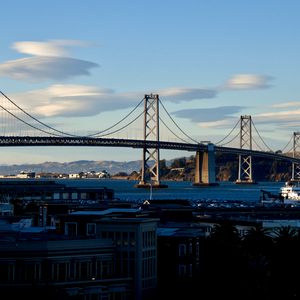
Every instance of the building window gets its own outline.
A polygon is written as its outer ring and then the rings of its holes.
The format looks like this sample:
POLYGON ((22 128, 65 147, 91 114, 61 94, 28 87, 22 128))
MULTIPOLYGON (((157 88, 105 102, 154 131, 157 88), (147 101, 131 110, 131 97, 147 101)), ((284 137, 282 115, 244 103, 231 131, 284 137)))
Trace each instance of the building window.
POLYGON ((72 200, 77 200, 78 198, 78 193, 74 192, 71 194, 72 200))
POLYGON ((63 200, 68 200, 69 198, 69 193, 65 192, 63 194, 63 200))
POLYGON ((189 275, 188 273, 189 277, 191 277, 193 276, 193 265, 191 264, 189 264, 188 268, 189 266, 189 275))
POLYGON ((77 223, 73 222, 66 222, 65 225, 65 234, 68 236, 74 237, 77 236, 77 223))
POLYGON ((87 223, 87 236, 95 236, 96 234, 96 224, 94 223, 87 223))
POLYGON ((179 244, 179 257, 186 256, 186 245, 184 244, 179 244))
POLYGON ((0 281, 3 282, 4 282, 15 279, 14 278, 14 266, 13 262, 7 262, 6 264, 5 260, 3 263, 1 260, 0 265, 0 281))
POLYGON ((40 264, 30 262, 26 264, 26 280, 28 281, 39 280, 40 278, 40 264))
POLYGON ((52 266, 52 279, 55 281, 64 281, 68 278, 70 277, 69 272, 70 268, 69 263, 65 262, 54 262, 52 266))
POLYGON ((196 257, 199 258, 200 256, 200 246, 199 241, 197 241, 196 246, 196 257))
POLYGON ((178 274, 181 278, 182 277, 186 276, 186 265, 180 264, 178 266, 178 274))
POLYGON ((59 200, 60 198, 60 194, 58 193, 54 193, 53 196, 54 201, 55 200, 59 200))

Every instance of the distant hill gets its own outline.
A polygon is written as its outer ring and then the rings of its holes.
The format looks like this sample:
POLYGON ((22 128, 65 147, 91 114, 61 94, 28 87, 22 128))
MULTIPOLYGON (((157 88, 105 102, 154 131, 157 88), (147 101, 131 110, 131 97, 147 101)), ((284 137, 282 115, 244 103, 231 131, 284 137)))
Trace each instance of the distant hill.
POLYGON ((30 172, 29 171, 40 173, 66 173, 68 174, 75 173, 92 171, 99 172, 105 170, 110 174, 116 174, 121 172, 125 172, 130 175, 134 171, 139 171, 141 168, 141 161, 130 161, 126 162, 110 161, 97 161, 81 160, 79 161, 67 162, 63 163, 57 162, 47 162, 36 164, 22 164, 4 165, 0 165, 0 174, 5 175, 10 175, 17 174, 22 171, 30 172))
MULTIPOLYGON (((117 175, 126 176, 140 171, 142 166, 142 160, 124 162, 112 161, 98 161, 80 160, 77 161, 61 163, 57 162, 47 162, 36 164, 4 165, 0 165, 0 175, 16 175, 22 171, 40 173, 51 173, 68 174, 93 171, 98 172, 105 170, 111 175, 117 175)), ((290 179, 291 175, 291 163, 283 161, 277 161, 272 159, 260 158, 253 158, 252 163, 253 178, 258 181, 286 181, 290 179)), ((161 180, 184 180, 191 181, 194 179, 195 165, 195 156, 177 158, 172 160, 162 160, 160 170, 161 180)), ((216 157, 216 177, 217 181, 236 181, 238 174, 238 159, 237 155, 219 154, 216 157)), ((133 174, 133 179, 137 174, 133 174)))

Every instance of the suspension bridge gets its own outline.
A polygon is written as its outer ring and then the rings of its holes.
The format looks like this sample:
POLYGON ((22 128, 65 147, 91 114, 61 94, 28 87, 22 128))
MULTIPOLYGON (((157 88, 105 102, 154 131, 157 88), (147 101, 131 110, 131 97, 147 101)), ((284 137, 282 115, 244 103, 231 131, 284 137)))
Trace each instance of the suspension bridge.
POLYGON ((298 155, 300 144, 300 132, 294 132, 287 144, 280 152, 274 152, 266 143, 257 129, 250 115, 243 115, 226 136, 216 143, 198 141, 183 131, 171 116, 160 99, 158 94, 148 94, 125 116, 114 124, 102 130, 86 134, 76 134, 60 130, 47 124, 31 114, 21 107, 7 95, 0 91, 0 119, 2 131, 0 135, 0 147, 33 146, 78 146, 101 147, 121 147, 142 149, 141 179, 137 187, 165 187, 160 181, 160 150, 164 149, 173 150, 189 151, 195 153, 195 172, 194 185, 205 186, 216 185, 215 164, 215 153, 222 153, 236 154, 238 158, 238 178, 235 183, 251 184, 255 182, 252 172, 252 157, 262 157, 286 161, 292 164, 291 180, 300 181, 300 159, 298 155), (131 125, 140 130, 140 136, 134 138, 120 137, 119 133, 126 131, 131 125), (163 137, 166 133, 171 134, 173 139, 163 137))

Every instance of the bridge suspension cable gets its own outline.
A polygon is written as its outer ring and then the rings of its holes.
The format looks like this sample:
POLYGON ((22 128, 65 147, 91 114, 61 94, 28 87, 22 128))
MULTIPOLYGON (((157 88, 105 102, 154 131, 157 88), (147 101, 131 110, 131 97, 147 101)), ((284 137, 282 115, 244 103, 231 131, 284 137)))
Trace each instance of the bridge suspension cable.
MULTIPOLYGON (((52 130, 63 135, 72 136, 74 137, 75 135, 64 132, 56 129, 42 122, 30 114, 28 113, 19 106, 6 95, 1 91, 0 92, 10 103, 11 103, 26 115, 40 124, 46 127, 47 128, 52 130)), ((1 105, 0 106, 0 107, 15 118, 22 122, 23 123, 35 129, 48 134, 51 135, 55 135, 55 134, 37 127, 27 122, 21 118, 17 116, 5 108, 1 105)))
POLYGON ((220 147, 227 145, 232 142, 240 136, 240 132, 237 132, 237 133, 232 139, 227 142, 220 145, 218 146, 222 146, 220 147))
MULTIPOLYGON (((262 138, 253 121, 252 119, 251 122, 254 128, 260 139, 268 150, 272 152, 274 151, 265 143, 265 142, 262 138)), ((263 151, 263 150, 261 147, 260 149, 263 151)))
MULTIPOLYGON (((235 125, 227 135, 219 141, 214 144, 218 145, 222 142, 228 137, 229 137, 234 130, 238 125, 240 122, 240 120, 238 120, 235 125)), ((234 140, 239 135, 239 131, 235 137, 228 142, 220 145, 221 146, 222 146, 226 145, 234 140)))
MULTIPOLYGON (((98 135, 96 136, 97 138, 106 136, 119 132, 127 127, 136 121, 140 116, 144 114, 144 110, 143 112, 141 112, 138 116, 128 123, 122 127, 114 131, 106 133, 107 134, 98 135)), ((88 137, 92 137, 96 135, 88 135, 90 136, 85 136, 88 137)), ((115 126, 111 126, 112 129, 115 126)), ((116 127, 117 122, 115 125, 116 127)))
POLYGON ((25 124, 31 127, 32 128, 45 133, 52 135, 54 135, 54 134, 39 128, 23 120, 11 112, 9 111, 1 105, 0 106, 0 107, 12 116, 20 121, 25 124))
POLYGON ((254 137, 252 135, 252 142, 256 145, 256 149, 257 147, 260 151, 264 151, 264 150, 258 143, 254 137))
POLYGON ((118 132, 122 130, 130 125, 140 117, 143 113, 143 112, 139 114, 136 118, 127 124, 117 130, 110 132, 106 134, 102 134, 115 127, 118 125, 131 115, 141 104, 143 100, 143 99, 136 105, 132 111, 131 111, 124 117, 119 121, 111 126, 101 131, 88 135, 77 135, 62 131, 55 128, 46 124, 27 112, 18 105, 6 95, 1 91, 0 92, 11 104, 12 104, 30 118, 38 123, 55 132, 59 134, 60 135, 58 135, 54 133, 43 129, 31 124, 7 109, 4 106, 0 105, 1 108, 15 118, 28 126, 34 129, 47 134, 55 136, 59 136, 82 137, 98 137, 110 135, 118 132))
POLYGON ((118 125, 131 115, 141 104, 144 100, 143 98, 129 113, 120 120, 111 126, 101 131, 88 135, 86 136, 89 137, 100 137, 109 135, 120 131, 132 124, 135 121, 142 115, 144 114, 144 110, 132 121, 127 124, 119 129, 112 132, 110 132, 106 134, 102 134, 117 126, 118 125))
MULTIPOLYGON (((136 106, 119 121, 103 130, 86 135, 78 135, 69 133, 55 128, 41 121, 26 111, 0 90, 0 94, 9 102, 7 107, 0 104, 0 108, 5 112, 4 117, 7 113, 14 118, 9 117, 11 121, 17 120, 35 130, 55 137, 66 137, 93 138, 100 138, 120 132, 131 125, 145 113, 145 109, 135 117, 134 114, 144 101, 143 97, 136 106), (129 121, 124 125, 118 128, 116 127, 126 120, 129 121), (33 120, 44 127, 38 126, 29 120, 33 120), (135 118, 129 120, 130 116, 135 118), (17 112, 22 112, 22 114, 17 112)), ((160 116, 158 116, 160 121, 175 137, 183 142, 189 144, 188 140, 198 144, 200 143, 181 129, 181 128, 172 117, 160 99, 158 99, 161 106, 168 117, 176 127, 184 136, 185 138, 182 137, 173 130, 168 125, 160 116)), ((239 131, 235 136, 225 143, 225 140, 229 138, 237 127, 241 120, 238 120, 234 126, 226 136, 214 144, 223 147, 224 146, 232 142, 239 137, 240 133, 239 131)), ((266 143, 257 129, 253 121, 251 120, 253 127, 259 138, 267 149, 273 153, 272 149, 266 143)), ((256 146, 262 151, 264 151, 257 141, 252 137, 252 139, 256 146)), ((281 151, 284 152, 290 144, 293 138, 293 136, 281 151)), ((293 151, 293 144, 288 151, 288 152, 293 151)), ((13 124, 14 128, 17 124, 13 124)))
POLYGON ((160 122, 162 122, 169 131, 177 138, 182 141, 186 143, 189 143, 187 141, 178 136, 175 132, 171 130, 163 120, 163 119, 159 117, 160 122))
MULTIPOLYGON (((184 132, 174 120, 166 109, 162 102, 161 101, 160 99, 159 101, 162 107, 167 114, 170 119, 173 123, 180 131, 180 132, 184 134, 184 136, 185 136, 192 141, 198 144, 199 142, 184 132)), ((178 138, 183 141, 186 142, 184 139, 178 137, 178 135, 177 135, 163 122, 165 126, 166 126, 168 130, 178 138)))
MULTIPOLYGON (((288 146, 292 141, 293 139, 293 134, 290 139, 283 149, 280 151, 284 152, 288 146)), ((293 144, 291 147, 287 152, 291 152, 293 149, 293 144)))

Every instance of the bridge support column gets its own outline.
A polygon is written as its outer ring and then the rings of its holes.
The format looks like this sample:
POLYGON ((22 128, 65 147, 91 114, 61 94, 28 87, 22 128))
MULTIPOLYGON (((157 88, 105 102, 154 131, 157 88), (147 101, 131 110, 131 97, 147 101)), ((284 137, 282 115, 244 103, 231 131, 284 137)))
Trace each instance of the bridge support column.
POLYGON ((216 186, 220 184, 216 183, 215 166, 215 158, 214 145, 212 144, 208 144, 208 151, 206 152, 202 151, 198 151, 196 152, 195 171, 195 176, 193 185, 196 186, 216 186))
MULTIPOLYGON (((295 158, 299 157, 300 143, 300 132, 294 132, 293 135, 293 157, 295 158)), ((300 164, 293 162, 292 165, 292 177, 290 181, 293 182, 299 182, 300 180, 300 164)))
MULTIPOLYGON (((253 180, 252 175, 252 156, 250 155, 241 155, 240 153, 239 158, 239 162, 238 179, 236 180, 236 184, 254 184, 257 183, 253 180)), ((246 115, 240 117, 240 149, 247 149, 252 150, 252 125, 251 116, 246 115)))
MULTIPOLYGON (((151 149, 147 148, 146 143, 143 149, 143 157, 142 162, 141 177, 140 182, 135 187, 142 188, 165 188, 168 186, 160 183, 160 168, 159 164, 160 160, 159 146, 155 148, 151 149)), ((159 96, 151 94, 149 95, 145 95, 144 100, 144 141, 150 140, 151 138, 159 142, 159 96)))

